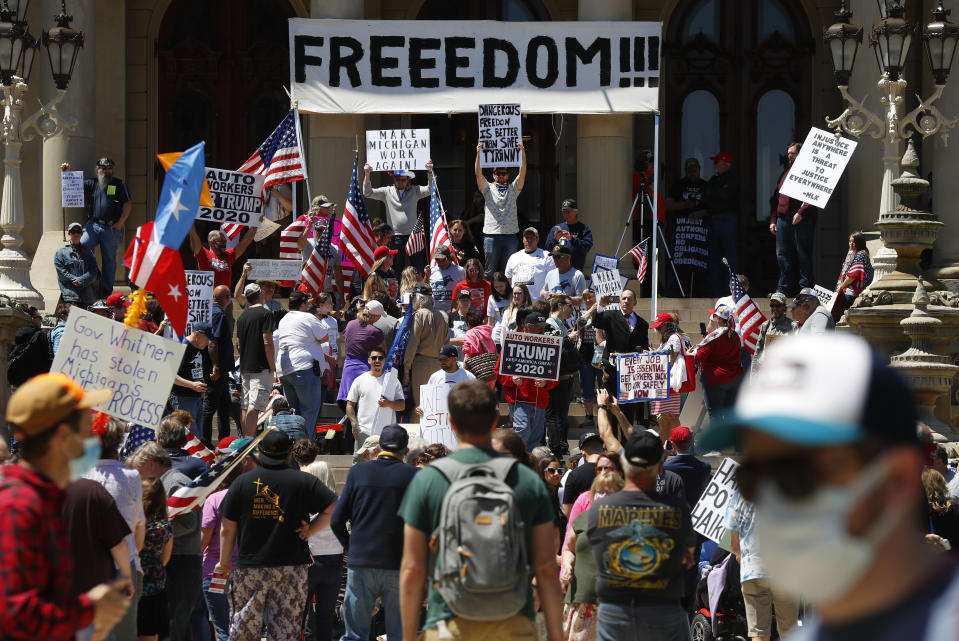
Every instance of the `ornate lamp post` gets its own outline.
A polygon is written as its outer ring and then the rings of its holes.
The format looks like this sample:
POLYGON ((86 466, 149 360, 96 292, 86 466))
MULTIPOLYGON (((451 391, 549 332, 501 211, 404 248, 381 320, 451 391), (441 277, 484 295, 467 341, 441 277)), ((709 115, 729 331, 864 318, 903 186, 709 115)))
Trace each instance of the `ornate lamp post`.
POLYGON ((61 12, 55 19, 55 25, 42 34, 42 44, 47 47, 52 74, 57 87, 57 95, 26 120, 21 120, 24 96, 36 53, 41 44, 27 30, 25 16, 29 0, 3 0, 0 10, 0 91, 2 95, 3 117, 0 123, 0 138, 5 146, 3 190, 0 206, 0 245, 0 294, 41 307, 44 300, 31 284, 29 274, 30 260, 20 247, 23 241, 20 232, 24 225, 20 164, 20 149, 23 141, 29 141, 38 136, 45 139, 75 128, 75 124, 58 114, 57 107, 64 96, 75 65, 78 51, 83 44, 83 34, 70 28, 71 16, 66 13, 65 1, 61 0, 61 12))
POLYGON ((839 21, 825 30, 824 39, 831 52, 838 88, 848 106, 836 119, 826 119, 827 125, 837 132, 841 130, 855 137, 868 133, 874 138, 884 140, 884 169, 880 215, 894 208, 895 196, 891 184, 897 172, 901 141, 916 132, 926 137, 939 132, 947 145, 949 130, 955 127, 957 120, 945 117, 934 104, 942 96, 959 36, 959 27, 947 21, 949 13, 943 7, 942 0, 938 0, 936 8, 932 11, 933 19, 921 33, 934 75, 936 88, 931 97, 925 100, 920 99, 918 107, 906 115, 902 114, 902 95, 907 86, 902 69, 916 29, 905 20, 905 0, 877 0, 882 20, 873 27, 871 41, 881 73, 877 86, 882 92, 881 103, 887 110, 882 118, 864 107, 865 97, 858 101, 848 93, 848 84, 858 47, 862 40, 862 28, 851 23, 852 14, 843 1, 836 15, 839 21))

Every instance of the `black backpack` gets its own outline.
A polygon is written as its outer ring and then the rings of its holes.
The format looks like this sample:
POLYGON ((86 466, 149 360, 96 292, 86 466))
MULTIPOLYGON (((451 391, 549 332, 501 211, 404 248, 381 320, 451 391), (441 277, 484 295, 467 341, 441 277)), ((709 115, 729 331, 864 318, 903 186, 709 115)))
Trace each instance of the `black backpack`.
POLYGON ((21 385, 34 376, 48 372, 52 364, 51 347, 48 335, 44 330, 33 326, 27 326, 17 331, 14 342, 8 354, 7 378, 10 385, 16 387, 21 385))

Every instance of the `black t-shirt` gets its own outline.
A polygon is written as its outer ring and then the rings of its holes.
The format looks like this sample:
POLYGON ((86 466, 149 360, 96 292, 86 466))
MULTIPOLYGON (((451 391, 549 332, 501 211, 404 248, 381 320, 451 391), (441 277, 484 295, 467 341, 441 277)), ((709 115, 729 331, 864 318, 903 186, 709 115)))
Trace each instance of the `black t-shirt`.
MULTIPOLYGON (((201 350, 197 348, 185 338, 181 341, 187 346, 178 371, 177 375, 186 380, 193 382, 208 382, 212 369, 212 364, 206 349, 201 350)), ((202 394, 186 387, 174 385, 172 393, 178 396, 191 397, 198 397, 202 394)))
MULTIPOLYGON (((131 530, 117 507, 115 500, 101 484, 87 479, 79 479, 67 485, 63 511, 64 519, 67 525, 72 557, 74 561, 73 586, 75 594, 82 594, 99 584, 112 581, 117 573, 110 550, 124 539, 131 530)), ((128 567, 121 569, 126 573, 130 571, 128 567)))
POLYGON ((272 333, 274 329, 272 312, 262 305, 248 307, 240 316, 236 323, 240 354, 240 365, 241 373, 254 373, 270 369, 263 340, 263 334, 272 333))
POLYGON ((230 306, 227 310, 223 310, 219 305, 214 304, 212 310, 212 321, 213 331, 218 349, 218 356, 219 362, 215 364, 220 366, 222 373, 233 371, 235 359, 233 343, 232 339, 234 322, 230 306))
POLYGON ((284 467, 278 468, 259 467, 238 477, 231 485, 220 506, 221 514, 226 518, 237 522, 239 554, 237 566, 241 568, 268 567, 308 564, 312 559, 307 542, 299 538, 297 531, 303 521, 309 521, 312 515, 322 512, 336 500, 336 495, 313 475, 284 467))
POLYGON ((705 195, 707 184, 706 180, 700 179, 690 180, 688 177, 684 177, 673 183, 669 196, 674 202, 680 202, 690 200, 700 203, 703 199, 705 195))
POLYGON ((573 470, 568 476, 564 488, 563 505, 572 505, 582 493, 589 490, 596 475, 596 462, 588 462, 573 470))
POLYGON ((679 601, 684 595, 684 569, 682 562, 686 549, 696 545, 689 512, 683 497, 676 498, 653 492, 621 491, 595 500, 587 514, 587 532, 597 567, 597 592, 600 602, 661 601, 679 601))

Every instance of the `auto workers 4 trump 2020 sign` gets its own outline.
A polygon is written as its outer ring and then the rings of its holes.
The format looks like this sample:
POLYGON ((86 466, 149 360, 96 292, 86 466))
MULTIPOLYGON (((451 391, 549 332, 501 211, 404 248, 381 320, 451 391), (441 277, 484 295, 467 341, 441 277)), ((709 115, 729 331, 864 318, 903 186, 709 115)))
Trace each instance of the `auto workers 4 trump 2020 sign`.
POLYGON ((475 112, 479 104, 520 103, 525 113, 617 113, 650 112, 657 109, 661 48, 660 42, 661 24, 653 22, 507 22, 485 21, 360 21, 292 18, 289 22, 292 97, 297 100, 301 111, 319 113, 434 113, 475 112))

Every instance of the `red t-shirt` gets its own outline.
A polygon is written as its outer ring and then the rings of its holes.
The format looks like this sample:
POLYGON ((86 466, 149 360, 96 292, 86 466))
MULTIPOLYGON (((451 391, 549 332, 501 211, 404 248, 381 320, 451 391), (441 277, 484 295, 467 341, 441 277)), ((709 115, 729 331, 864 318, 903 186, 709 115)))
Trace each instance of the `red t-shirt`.
POLYGON ((214 271, 214 286, 224 285, 228 287, 232 287, 232 268, 236 260, 236 254, 235 247, 224 251, 222 258, 217 258, 213 252, 205 247, 201 247, 200 251, 194 255, 198 264, 198 269, 202 271, 214 271))

